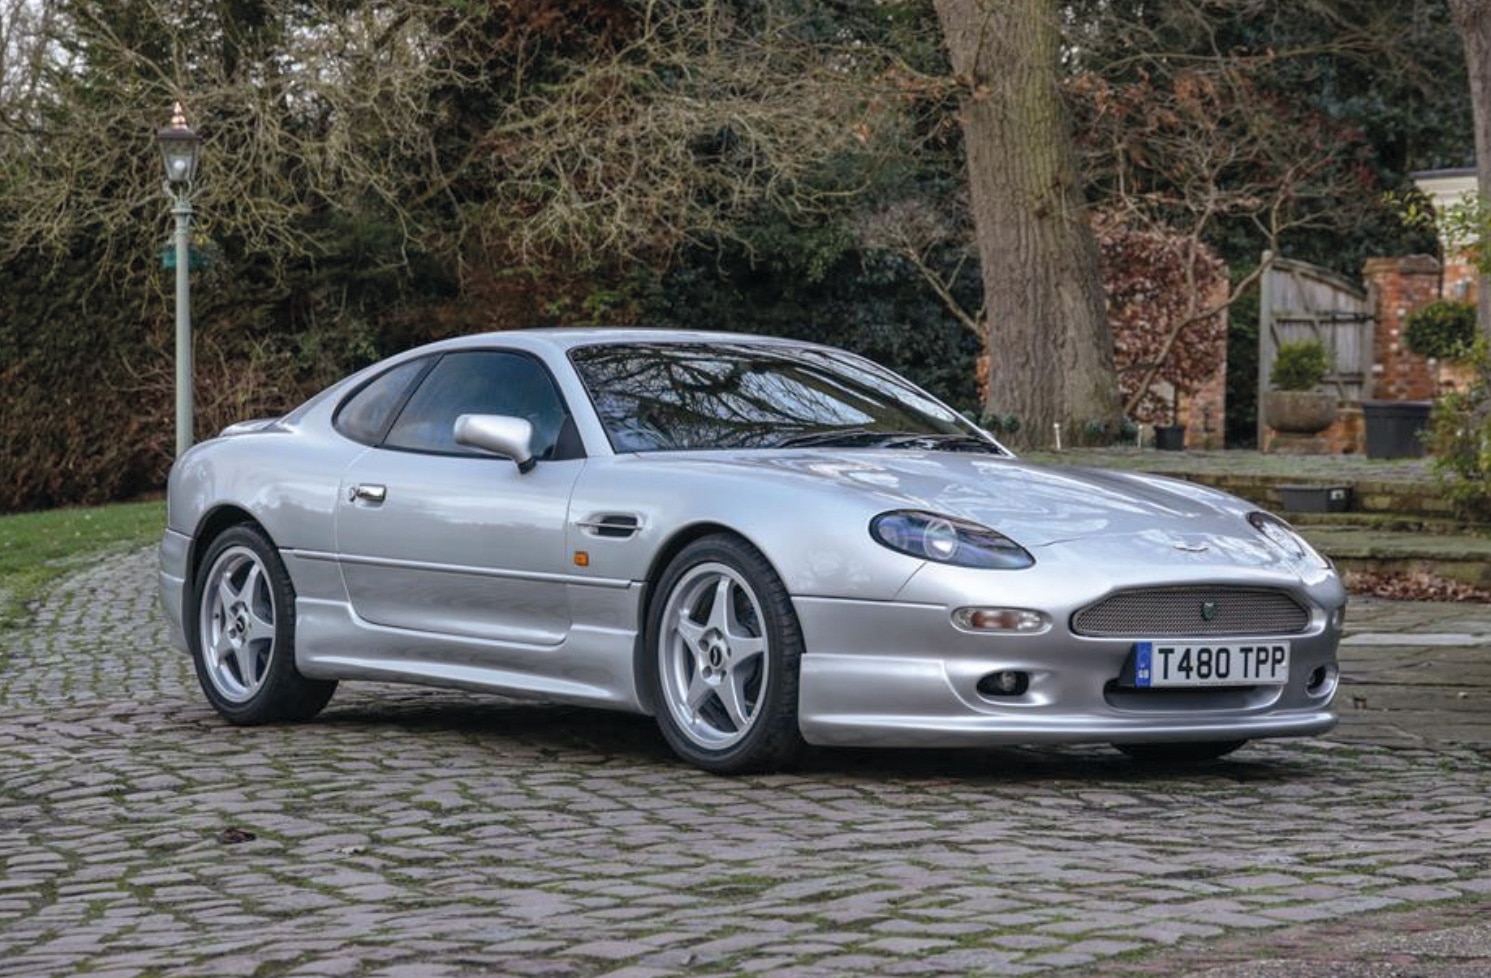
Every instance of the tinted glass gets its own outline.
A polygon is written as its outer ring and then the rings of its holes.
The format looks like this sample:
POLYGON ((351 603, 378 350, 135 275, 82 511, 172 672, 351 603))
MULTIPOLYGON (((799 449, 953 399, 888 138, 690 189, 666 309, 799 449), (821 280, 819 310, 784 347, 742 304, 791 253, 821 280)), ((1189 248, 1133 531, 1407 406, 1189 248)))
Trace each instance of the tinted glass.
POLYGON ((430 363, 430 358, 421 358, 397 366, 377 377, 362 387, 343 403, 335 418, 335 427, 348 437, 367 444, 376 444, 382 437, 394 412, 401 402, 409 386, 430 363))
POLYGON ((856 358, 822 350, 740 344, 601 344, 576 349, 570 354, 616 452, 729 448, 761 448, 811 444, 884 445, 889 435, 963 439, 981 450, 999 451, 971 425, 899 377, 856 358))
POLYGON ((461 414, 492 414, 526 418, 534 427, 533 449, 535 457, 550 457, 566 416, 564 405, 547 372, 535 361, 521 355, 495 351, 472 351, 446 354, 427 375, 403 409, 384 442, 387 447, 433 452, 468 454, 471 450, 454 442, 453 424, 461 414))

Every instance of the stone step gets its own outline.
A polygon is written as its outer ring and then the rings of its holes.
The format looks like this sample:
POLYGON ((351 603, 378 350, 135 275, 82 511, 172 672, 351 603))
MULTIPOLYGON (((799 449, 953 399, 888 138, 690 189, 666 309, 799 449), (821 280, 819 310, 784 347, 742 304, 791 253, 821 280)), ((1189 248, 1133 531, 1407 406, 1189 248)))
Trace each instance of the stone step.
POLYGON ((1482 588, 1491 588, 1491 537, 1469 533, 1398 532, 1347 526, 1308 524, 1297 527, 1310 543, 1344 570, 1393 575, 1425 574, 1482 588))
POLYGON ((1341 479, 1311 479, 1274 475, 1198 472, 1178 475, 1191 481, 1221 489, 1277 511, 1287 512, 1283 489, 1287 487, 1341 487, 1351 490, 1348 511, 1373 514, 1412 515, 1441 519, 1454 519, 1453 506, 1435 484, 1341 479))
POLYGON ((1352 488, 1351 511, 1406 514, 1445 518, 1453 517, 1452 505, 1440 490, 1431 459, 1374 460, 1357 455, 1285 456, 1238 450, 1173 452, 1116 448, 1027 452, 1023 457, 1041 463, 1153 472, 1223 489, 1272 509, 1282 509, 1281 486, 1343 486, 1352 488))
POLYGON ((1491 528, 1468 524, 1455 519, 1398 513, 1368 513, 1359 511, 1339 513, 1304 513, 1280 512, 1296 528, 1316 528, 1330 530, 1358 530, 1385 533, 1403 533, 1439 536, 1453 536, 1462 535, 1491 537, 1491 528))

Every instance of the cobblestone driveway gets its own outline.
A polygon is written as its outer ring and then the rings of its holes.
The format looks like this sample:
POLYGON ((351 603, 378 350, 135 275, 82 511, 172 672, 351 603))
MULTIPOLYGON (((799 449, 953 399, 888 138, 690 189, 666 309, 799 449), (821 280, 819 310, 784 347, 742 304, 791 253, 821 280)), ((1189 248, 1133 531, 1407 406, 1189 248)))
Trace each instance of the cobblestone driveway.
POLYGON ((962 974, 1099 973, 1170 945, 1310 922, 1330 925, 1366 911, 1491 896, 1491 760, 1475 750, 1393 750, 1328 741, 1253 745, 1227 763, 1191 772, 1143 771, 1109 750, 814 754, 797 774, 726 781, 675 763, 646 719, 383 686, 345 685, 320 721, 305 727, 237 730, 219 723, 206 707, 184 656, 168 651, 154 606, 152 553, 109 559, 58 591, 33 627, 0 639, 0 976, 380 975, 962 974))

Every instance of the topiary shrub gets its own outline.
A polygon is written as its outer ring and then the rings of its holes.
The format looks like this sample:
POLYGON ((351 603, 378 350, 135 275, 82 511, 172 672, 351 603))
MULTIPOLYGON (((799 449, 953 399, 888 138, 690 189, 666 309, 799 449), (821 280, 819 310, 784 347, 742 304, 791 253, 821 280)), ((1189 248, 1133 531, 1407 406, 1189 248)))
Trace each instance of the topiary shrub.
POLYGON ((1404 344, 1410 351, 1427 358, 1442 360, 1460 360, 1470 353, 1476 330, 1476 310, 1473 304, 1459 301, 1439 300, 1415 310, 1406 318, 1403 336, 1404 344))
POLYGON ((1273 388, 1285 391, 1312 391, 1321 384, 1327 372, 1328 364, 1324 347, 1319 341, 1300 341, 1281 345, 1276 356, 1271 376, 1273 388))

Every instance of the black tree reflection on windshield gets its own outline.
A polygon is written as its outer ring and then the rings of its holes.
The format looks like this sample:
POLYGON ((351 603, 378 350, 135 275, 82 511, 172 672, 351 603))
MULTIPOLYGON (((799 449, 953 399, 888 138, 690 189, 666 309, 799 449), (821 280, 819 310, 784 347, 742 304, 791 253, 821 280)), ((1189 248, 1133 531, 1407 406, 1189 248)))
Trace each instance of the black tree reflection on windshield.
POLYGON ((570 352, 616 452, 775 447, 796 438, 841 430, 968 436, 973 431, 959 418, 919 392, 869 367, 834 358, 826 351, 764 345, 647 343, 588 346, 570 352))

